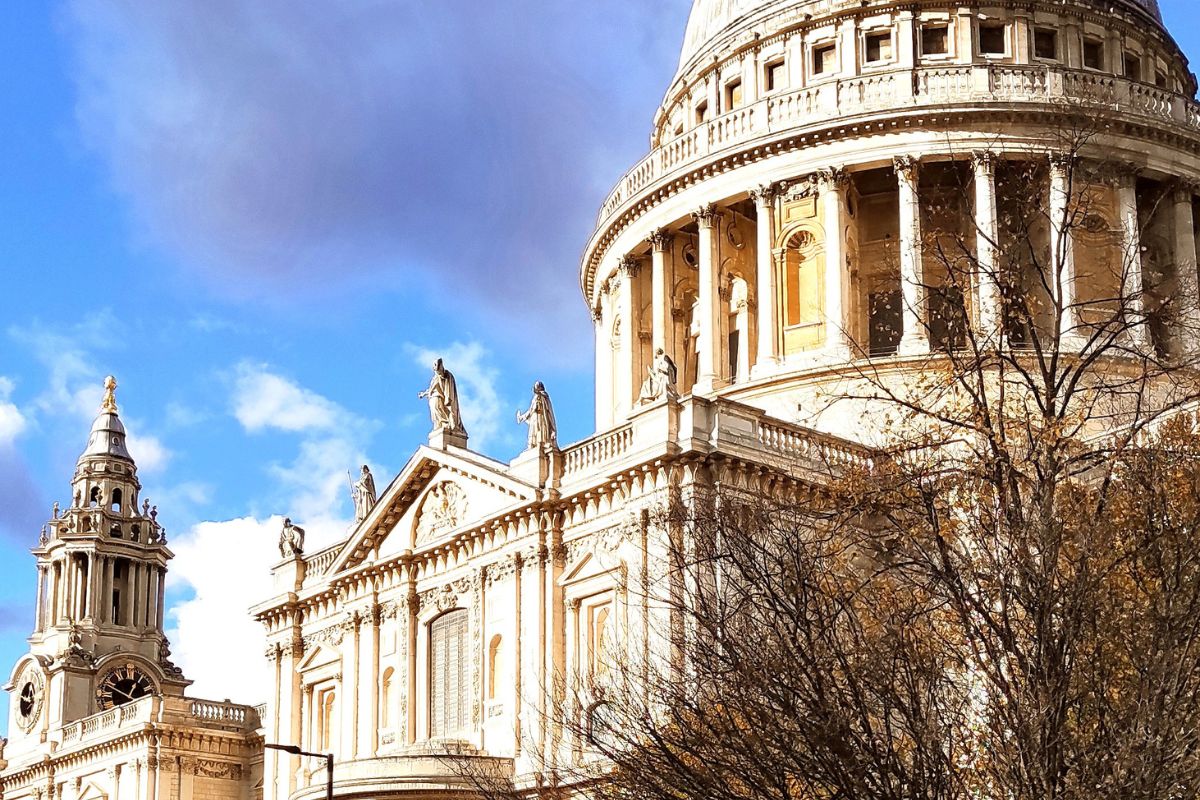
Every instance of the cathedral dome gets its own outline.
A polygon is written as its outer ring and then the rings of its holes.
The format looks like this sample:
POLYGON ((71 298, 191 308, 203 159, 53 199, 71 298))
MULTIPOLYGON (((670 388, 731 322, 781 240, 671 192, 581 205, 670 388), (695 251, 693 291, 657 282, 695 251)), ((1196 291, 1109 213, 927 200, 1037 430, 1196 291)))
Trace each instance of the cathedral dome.
MULTIPOLYGON (((762 22, 793 22, 796 16, 811 16, 835 11, 842 7, 862 6, 861 0, 694 0, 686 31, 679 66, 679 76, 683 75, 692 63, 706 55, 723 35, 740 29, 755 28, 762 22)), ((1115 0, 1135 11, 1145 12, 1161 25, 1163 21, 1157 0, 1115 0)), ((1048 1, 1047 6, 1056 5, 1048 1)), ((776 25, 766 25, 770 29, 776 25)))

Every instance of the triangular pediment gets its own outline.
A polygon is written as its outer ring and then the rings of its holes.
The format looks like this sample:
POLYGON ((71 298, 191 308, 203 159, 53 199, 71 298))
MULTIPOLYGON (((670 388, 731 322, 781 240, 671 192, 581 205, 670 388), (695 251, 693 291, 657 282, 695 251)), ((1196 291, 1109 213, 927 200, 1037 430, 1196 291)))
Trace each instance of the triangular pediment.
POLYGON ((537 488, 511 476, 506 465, 465 450, 437 450, 423 445, 384 492, 368 517, 363 521, 338 555, 327 574, 332 575, 378 558, 437 545, 463 529, 504 511, 519 507, 537 499, 537 488))

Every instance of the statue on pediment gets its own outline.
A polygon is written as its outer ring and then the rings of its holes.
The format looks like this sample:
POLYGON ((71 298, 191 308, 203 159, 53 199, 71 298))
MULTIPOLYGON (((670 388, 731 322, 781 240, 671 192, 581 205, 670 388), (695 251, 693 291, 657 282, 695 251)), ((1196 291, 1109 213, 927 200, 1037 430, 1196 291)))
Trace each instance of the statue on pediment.
POLYGON ((418 395, 419 399, 426 399, 429 403, 431 420, 435 431, 445 430, 454 433, 466 434, 466 430, 462 422, 461 411, 455 377, 444 365, 442 359, 438 358, 435 363, 429 388, 418 395))
POLYGON ((556 421, 550 397, 542 382, 538 381, 534 384, 531 404, 527 411, 517 413, 517 424, 528 424, 528 449, 539 449, 544 445, 557 447, 557 430, 556 421))
POLYGON ((356 521, 361 521, 366 518, 373 508, 377 501, 377 494, 374 479, 368 465, 362 465, 360 478, 352 483, 352 499, 354 504, 356 521))

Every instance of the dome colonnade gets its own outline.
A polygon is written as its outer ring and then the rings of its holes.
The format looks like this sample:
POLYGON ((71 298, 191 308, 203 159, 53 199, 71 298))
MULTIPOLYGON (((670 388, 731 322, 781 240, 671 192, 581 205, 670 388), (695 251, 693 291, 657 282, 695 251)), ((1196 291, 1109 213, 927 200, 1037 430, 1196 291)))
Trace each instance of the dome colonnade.
POLYGON ((1122 294, 1129 308, 1145 313, 1145 323, 1131 327, 1132 344, 1176 358, 1197 348, 1196 178, 1200 178, 1200 108, 1194 101, 1196 82, 1151 1, 974 4, 763 0, 697 0, 679 72, 655 120, 651 153, 624 176, 605 203, 583 259, 581 284, 597 326, 597 425, 603 431, 635 412, 642 379, 660 347, 679 364, 681 393, 724 395, 772 408, 763 398, 804 375, 831 375, 857 359, 924 357, 959 342, 955 321, 962 318, 986 341, 1019 345, 1028 338, 1009 318, 998 275, 1006 258, 1006 219, 1018 218, 1036 193, 1047 222, 1032 235, 1047 253, 1063 253, 1062 333, 1087 330, 1089 298, 1122 294), (965 293, 951 284, 935 244, 949 237, 967 245, 977 278, 965 293), (1071 215, 1087 181, 1087 219, 1077 224, 1048 224, 1071 215), (1176 325, 1153 320, 1170 302, 1176 325))

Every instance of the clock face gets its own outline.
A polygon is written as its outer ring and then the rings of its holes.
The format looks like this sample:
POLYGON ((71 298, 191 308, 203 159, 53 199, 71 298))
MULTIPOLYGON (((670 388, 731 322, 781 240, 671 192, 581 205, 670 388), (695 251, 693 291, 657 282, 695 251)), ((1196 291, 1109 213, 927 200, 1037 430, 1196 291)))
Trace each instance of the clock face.
POLYGON ((97 685, 96 694, 97 704, 102 711, 126 704, 155 693, 156 689, 154 682, 149 676, 131 662, 107 672, 97 685))
POLYGON ((40 673, 30 669, 22 675, 17 695, 17 717, 16 722, 19 728, 26 732, 32 730, 40 716, 43 698, 43 686, 40 673))

